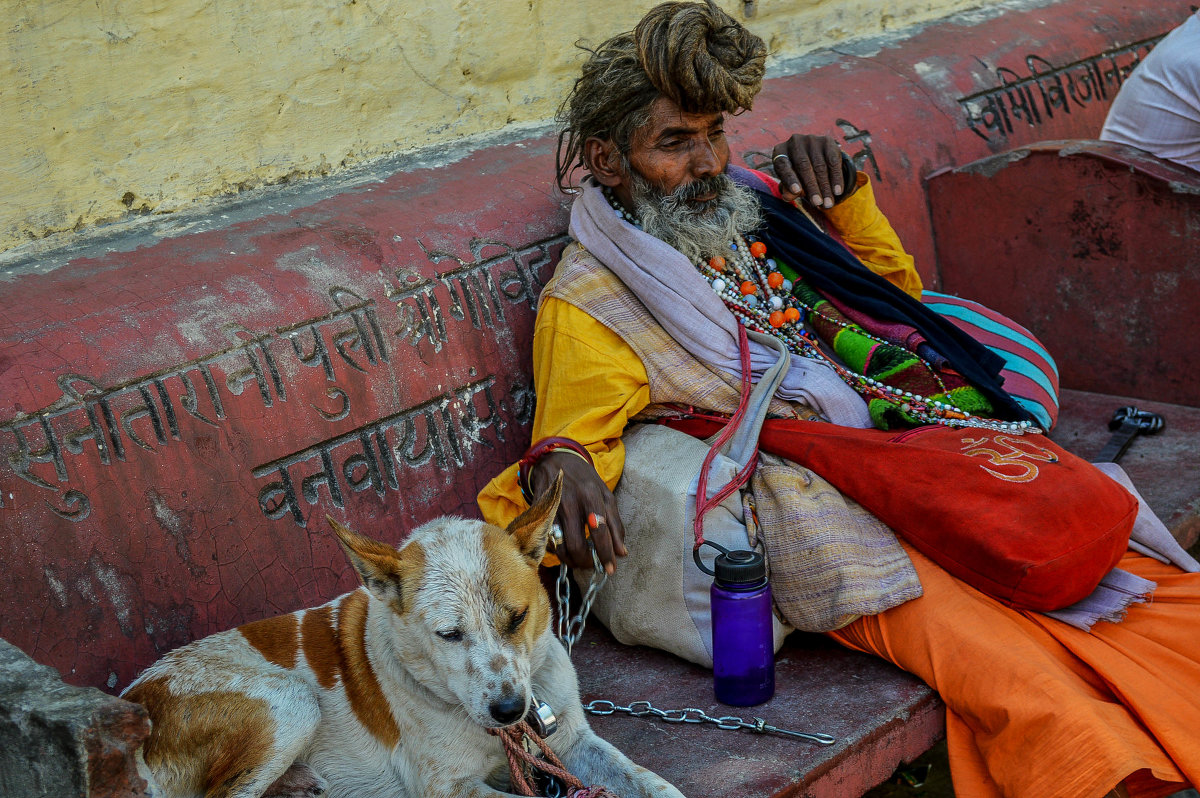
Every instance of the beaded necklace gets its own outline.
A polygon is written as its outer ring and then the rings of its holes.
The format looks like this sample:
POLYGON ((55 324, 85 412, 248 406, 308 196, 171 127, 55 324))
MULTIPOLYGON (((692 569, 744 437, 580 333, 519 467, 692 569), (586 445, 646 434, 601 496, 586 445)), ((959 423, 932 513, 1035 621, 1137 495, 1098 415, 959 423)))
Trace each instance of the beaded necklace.
MULTIPOLYGON (((818 313, 792 295, 792 282, 784 277, 775 261, 766 257, 767 248, 764 242, 737 234, 729 244, 729 258, 717 254, 705 261, 695 260, 694 265, 737 320, 749 330, 778 337, 791 352, 829 365, 847 385, 866 398, 883 400, 895 406, 903 413, 925 424, 982 428, 1019 434, 1041 431, 1028 421, 1009 422, 977 417, 949 402, 930 399, 895 387, 849 369, 822 351, 814 335, 803 323, 810 313, 842 327, 850 326, 841 321, 818 313)), ((605 188, 604 193, 617 215, 640 229, 641 223, 605 188)), ((931 364, 914 353, 946 394, 945 385, 931 364)), ((878 343, 892 343, 855 326, 853 331, 878 343)))

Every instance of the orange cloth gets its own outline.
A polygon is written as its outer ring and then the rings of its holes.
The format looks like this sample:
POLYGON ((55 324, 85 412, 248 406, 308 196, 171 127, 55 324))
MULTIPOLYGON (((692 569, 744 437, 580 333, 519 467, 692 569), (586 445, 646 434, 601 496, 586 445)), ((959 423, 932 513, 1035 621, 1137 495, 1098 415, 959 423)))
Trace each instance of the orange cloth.
POLYGON ((864 617, 829 635, 847 647, 879 656, 920 677, 940 693, 947 706, 947 737, 954 789, 958 798, 1034 797, 1039 798, 1099 798, 1124 779, 1133 798, 1168 795, 1200 779, 1200 574, 1189 574, 1129 551, 1119 567, 1159 583, 1151 604, 1135 605, 1121 624, 1098 623, 1089 634, 1039 614, 1013 610, 957 580, 907 545, 924 589, 924 596, 876 616, 864 617))

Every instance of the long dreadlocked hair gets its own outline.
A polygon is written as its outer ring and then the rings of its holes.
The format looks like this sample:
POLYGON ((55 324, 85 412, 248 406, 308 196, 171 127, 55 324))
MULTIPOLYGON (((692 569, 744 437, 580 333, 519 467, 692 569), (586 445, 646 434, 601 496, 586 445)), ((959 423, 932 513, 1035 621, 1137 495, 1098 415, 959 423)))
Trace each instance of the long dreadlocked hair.
POLYGON ((557 120, 561 126, 556 157, 556 180, 561 191, 572 192, 571 173, 583 167, 583 143, 592 136, 612 141, 622 156, 628 158, 633 131, 647 123, 651 104, 663 95, 690 113, 736 113, 749 109, 761 86, 767 49, 763 41, 718 7, 713 0, 701 2, 665 2, 651 9, 631 32, 622 33, 600 44, 595 50, 580 46, 591 54, 582 67, 582 73, 558 111, 557 120))

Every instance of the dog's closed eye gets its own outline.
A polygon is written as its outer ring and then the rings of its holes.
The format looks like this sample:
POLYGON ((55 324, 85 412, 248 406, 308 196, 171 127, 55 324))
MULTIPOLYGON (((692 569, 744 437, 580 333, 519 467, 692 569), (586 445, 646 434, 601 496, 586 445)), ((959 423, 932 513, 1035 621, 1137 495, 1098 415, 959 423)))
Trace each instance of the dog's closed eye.
POLYGON ((528 615, 528 607, 512 614, 507 629, 507 634, 511 635, 516 633, 528 615))
POLYGON ((461 630, 456 628, 445 630, 439 630, 435 633, 443 639, 450 642, 460 642, 463 638, 463 634, 461 630))

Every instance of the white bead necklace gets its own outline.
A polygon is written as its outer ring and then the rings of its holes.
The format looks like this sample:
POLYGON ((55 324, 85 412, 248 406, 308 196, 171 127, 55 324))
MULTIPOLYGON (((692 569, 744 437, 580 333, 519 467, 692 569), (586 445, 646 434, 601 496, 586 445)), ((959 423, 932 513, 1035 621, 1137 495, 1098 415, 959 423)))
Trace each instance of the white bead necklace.
MULTIPOLYGON (((695 266, 738 321, 751 330, 780 338, 792 353, 828 364, 851 388, 868 399, 880 399, 896 406, 902 413, 922 423, 962 427, 982 428, 1019 434, 1042 431, 1028 421, 1009 422, 977 417, 949 402, 928 399, 850 370, 825 354, 804 324, 805 317, 811 313, 829 322, 845 327, 849 325, 814 311, 792 295, 793 284, 778 270, 775 260, 766 258, 766 245, 760 241, 748 241, 739 233, 729 245, 729 257, 715 256, 706 261, 694 261, 695 266)), ((605 194, 617 215, 641 230, 641 223, 605 188, 605 194)), ((874 336, 856 326, 853 331, 879 343, 890 344, 887 340, 874 336)), ((948 392, 935 370, 926 360, 920 359, 944 391, 948 392)))

